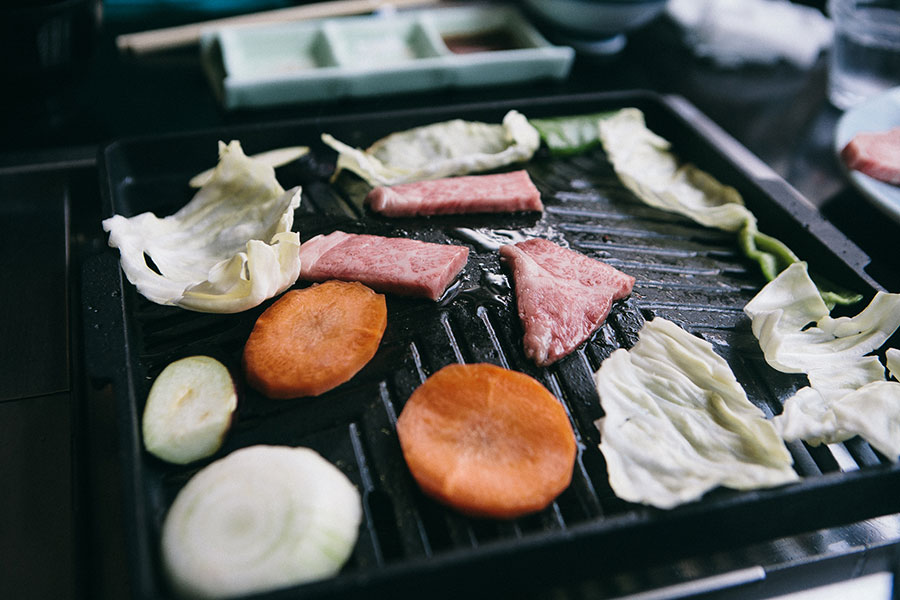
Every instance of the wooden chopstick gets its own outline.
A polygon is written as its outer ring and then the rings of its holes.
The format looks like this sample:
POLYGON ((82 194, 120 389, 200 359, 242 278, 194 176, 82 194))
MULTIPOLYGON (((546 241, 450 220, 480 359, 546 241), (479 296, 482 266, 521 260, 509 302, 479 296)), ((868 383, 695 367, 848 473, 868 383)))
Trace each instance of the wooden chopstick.
POLYGON ((179 47, 197 43, 203 31, 212 27, 251 25, 284 21, 313 19, 369 13, 381 8, 436 4, 440 0, 333 0, 207 21, 174 27, 120 35, 116 39, 116 45, 120 51, 140 54, 179 47))

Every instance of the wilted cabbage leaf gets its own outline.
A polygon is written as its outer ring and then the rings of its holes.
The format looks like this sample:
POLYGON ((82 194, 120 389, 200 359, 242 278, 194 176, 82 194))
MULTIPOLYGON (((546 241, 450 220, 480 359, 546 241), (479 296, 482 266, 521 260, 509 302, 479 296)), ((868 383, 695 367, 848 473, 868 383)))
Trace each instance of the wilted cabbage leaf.
POLYGON ((643 113, 635 108, 626 108, 609 118, 598 121, 600 138, 617 174, 624 184, 650 206, 682 214, 703 225, 730 231, 738 231, 749 221, 755 221, 753 215, 744 205, 740 194, 732 187, 723 185, 709 175, 690 164, 680 165, 675 155, 670 152, 671 143, 646 127, 643 113))
POLYGON ((486 171, 530 159, 540 144, 539 133, 520 112, 509 111, 500 125, 458 119, 428 125, 394 133, 377 141, 365 150, 351 147, 326 133, 322 135, 322 141, 339 152, 335 173, 335 177, 344 169, 354 172, 373 186, 388 186, 403 183, 486 171))
POLYGON ((300 275, 299 234, 291 231, 295 209, 299 206, 301 195, 299 186, 286 192, 276 180, 273 167, 246 158, 237 140, 227 145, 219 143, 219 163, 209 181, 200 189, 189 203, 172 215, 162 218, 148 212, 127 218, 118 214, 103 221, 103 229, 109 232, 109 245, 119 249, 123 271, 142 295, 154 302, 202 312, 233 313, 251 308, 290 287, 300 275), (155 268, 147 263, 148 256, 155 268))
MULTIPOLYGON (((643 113, 635 108, 624 108, 612 116, 598 121, 599 136, 610 161, 621 182, 642 201, 653 207, 683 215, 702 225, 737 233, 739 246, 747 257, 757 262, 765 278, 770 281, 789 265, 801 260, 783 242, 759 231, 755 215, 745 207, 740 193, 731 186, 724 185, 709 174, 689 163, 682 164, 670 150, 670 143, 649 129, 646 125, 643 113)), ((835 289, 819 291, 830 304, 852 304, 862 299, 859 295, 835 289)))
MULTIPOLYGON (((807 272, 805 262, 792 265, 766 286, 745 307, 745 313, 751 318, 752 328, 768 363, 777 370, 789 373, 806 373, 810 384, 785 401, 783 412, 773 420, 783 438, 789 441, 802 440, 813 445, 840 442, 859 435, 892 460, 896 460, 900 454, 900 383, 886 380, 884 364, 872 352, 882 346, 900 325, 900 294, 877 293, 868 306, 854 317, 831 317, 807 272)), ((888 368, 895 373, 900 355, 895 349, 888 349, 888 368)))
POLYGON ((605 416, 596 422, 602 436, 600 448, 606 460, 610 484, 618 497, 666 509, 697 499, 719 485, 741 490, 775 486, 798 479, 791 457, 772 424, 759 409, 750 402, 725 360, 715 353, 709 343, 688 333, 670 321, 656 317, 644 326, 639 335, 639 341, 629 350, 619 349, 603 362, 594 377, 605 416))

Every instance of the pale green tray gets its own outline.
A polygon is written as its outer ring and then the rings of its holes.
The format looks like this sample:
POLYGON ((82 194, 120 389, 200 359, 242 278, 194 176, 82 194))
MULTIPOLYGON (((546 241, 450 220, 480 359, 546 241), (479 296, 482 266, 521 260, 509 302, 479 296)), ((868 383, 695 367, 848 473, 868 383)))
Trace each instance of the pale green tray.
POLYGON ((390 14, 265 25, 222 28, 205 32, 201 39, 201 55, 206 73, 222 105, 228 109, 258 107, 449 88, 493 85, 544 79, 562 79, 568 75, 574 56, 573 48, 551 45, 516 9, 506 6, 465 6, 390 14), (457 44, 470 44, 469 52, 460 53, 457 44), (481 42, 496 49, 478 49, 481 42))

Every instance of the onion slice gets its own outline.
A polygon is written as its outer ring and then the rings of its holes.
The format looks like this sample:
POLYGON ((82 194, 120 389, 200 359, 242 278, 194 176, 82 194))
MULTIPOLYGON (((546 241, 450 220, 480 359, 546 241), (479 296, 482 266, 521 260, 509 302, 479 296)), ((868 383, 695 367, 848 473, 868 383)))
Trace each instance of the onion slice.
POLYGON ((212 455, 220 448, 226 434, 231 426, 238 399, 234 381, 228 368, 216 359, 208 356, 189 356, 170 363, 156 378, 149 392, 142 418, 142 432, 145 448, 152 454, 165 461, 177 464, 186 464, 212 455))
POLYGON ((225 598, 289 586, 335 575, 348 559, 355 545, 362 513, 359 492, 344 474, 312 449, 299 447, 257 445, 238 450, 198 471, 178 494, 164 521, 161 543, 163 567, 178 596, 193 598, 225 598))

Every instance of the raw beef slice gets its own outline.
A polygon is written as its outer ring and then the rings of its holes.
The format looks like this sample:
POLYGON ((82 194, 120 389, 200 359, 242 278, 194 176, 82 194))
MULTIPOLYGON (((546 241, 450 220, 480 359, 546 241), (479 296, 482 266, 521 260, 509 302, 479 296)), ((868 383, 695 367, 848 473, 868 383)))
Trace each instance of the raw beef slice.
POLYGON ((367 194, 366 201, 373 211, 392 217, 441 215, 446 214, 542 211, 543 207, 539 192, 524 169, 508 173, 454 177, 396 185, 391 187, 376 187, 367 194))
POLYGON ((331 279, 360 282, 378 291, 410 296, 423 296, 436 301, 467 263, 469 249, 461 246, 431 243, 408 239, 356 234, 337 231, 327 235, 319 235, 302 244, 300 250, 301 271, 300 278, 309 281, 325 281, 331 279))
POLYGON ((540 366, 547 366, 572 351, 602 325, 609 313, 613 302, 631 294, 634 278, 602 262, 565 248, 544 239, 531 239, 517 244, 503 246, 500 250, 501 260, 512 268, 519 316, 523 325, 525 354, 540 366))
POLYGON ((848 168, 859 171, 873 178, 895 185, 900 185, 900 127, 896 127, 887 131, 879 132, 864 132, 856 134, 841 152, 841 156, 848 168))

